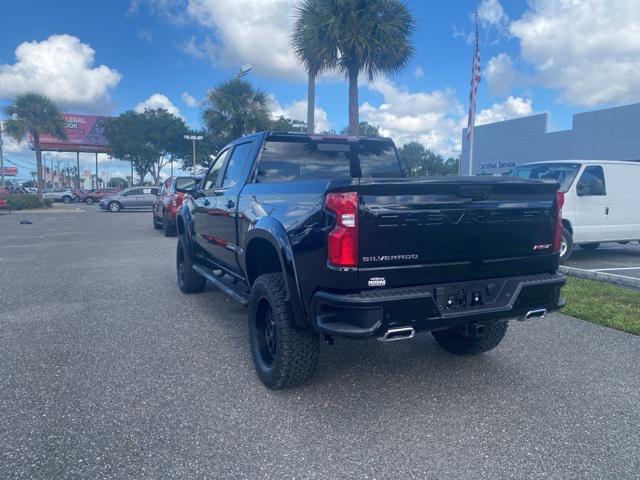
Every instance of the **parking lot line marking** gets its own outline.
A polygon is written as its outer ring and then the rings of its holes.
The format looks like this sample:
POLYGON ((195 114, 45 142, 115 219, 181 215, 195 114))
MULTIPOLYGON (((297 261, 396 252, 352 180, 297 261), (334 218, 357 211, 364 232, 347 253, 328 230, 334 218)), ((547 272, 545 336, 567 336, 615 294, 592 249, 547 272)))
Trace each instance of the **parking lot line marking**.
POLYGON ((621 270, 640 270, 640 266, 636 266, 634 267, 626 267, 610 268, 596 269, 592 269, 589 271, 598 272, 614 271, 621 270))

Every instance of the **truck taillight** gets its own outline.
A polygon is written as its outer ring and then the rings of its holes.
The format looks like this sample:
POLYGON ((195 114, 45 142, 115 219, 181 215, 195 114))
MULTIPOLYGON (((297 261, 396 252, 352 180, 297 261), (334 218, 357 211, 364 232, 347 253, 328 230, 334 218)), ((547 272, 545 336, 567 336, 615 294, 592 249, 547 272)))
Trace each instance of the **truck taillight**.
POLYGON ((562 236, 563 229, 562 218, 562 208, 564 204, 564 193, 559 190, 556 194, 556 209, 555 228, 553 244, 553 252, 559 252, 561 248, 562 236))
POLYGON ((180 206, 183 200, 184 193, 180 192, 175 193, 177 194, 172 195, 171 202, 173 207, 176 208, 180 206))
POLYGON ((338 267, 357 267, 357 225, 358 203, 358 196, 356 192, 343 192, 341 193, 327 193, 325 200, 325 205, 328 210, 335 214, 336 218, 336 225, 328 234, 327 250, 328 262, 332 265, 338 267))

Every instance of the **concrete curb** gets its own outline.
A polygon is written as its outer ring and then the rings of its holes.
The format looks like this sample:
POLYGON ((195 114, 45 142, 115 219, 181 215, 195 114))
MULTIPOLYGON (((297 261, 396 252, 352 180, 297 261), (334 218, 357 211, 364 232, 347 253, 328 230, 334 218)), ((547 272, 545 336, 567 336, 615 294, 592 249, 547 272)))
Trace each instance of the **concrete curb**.
POLYGON ((575 277, 598 281, 640 289, 640 279, 602 272, 595 272, 572 267, 560 266, 559 269, 561 273, 575 277))

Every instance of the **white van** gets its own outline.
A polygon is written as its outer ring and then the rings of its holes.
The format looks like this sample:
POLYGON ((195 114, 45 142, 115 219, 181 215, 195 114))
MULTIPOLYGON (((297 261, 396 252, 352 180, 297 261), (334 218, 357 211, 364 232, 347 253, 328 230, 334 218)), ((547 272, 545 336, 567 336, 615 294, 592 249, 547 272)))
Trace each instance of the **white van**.
POLYGON ((565 196, 563 211, 563 221, 564 227, 561 251, 561 263, 570 257, 575 243, 586 249, 595 249, 603 242, 613 242, 626 243, 633 240, 640 240, 640 162, 583 160, 559 160, 524 164, 515 168, 509 175, 524 178, 554 179, 558 181, 565 196))

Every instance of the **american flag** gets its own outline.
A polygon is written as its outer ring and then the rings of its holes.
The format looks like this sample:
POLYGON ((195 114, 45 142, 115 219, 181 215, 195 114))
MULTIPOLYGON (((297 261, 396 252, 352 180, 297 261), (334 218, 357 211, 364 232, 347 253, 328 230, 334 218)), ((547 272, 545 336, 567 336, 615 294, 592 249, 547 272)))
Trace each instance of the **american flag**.
POLYGON ((478 30, 477 11, 475 17, 475 30, 474 47, 472 69, 470 94, 468 123, 466 135, 467 141, 469 141, 471 137, 475 123, 476 103, 477 87, 481 80, 481 70, 478 41, 478 30))

